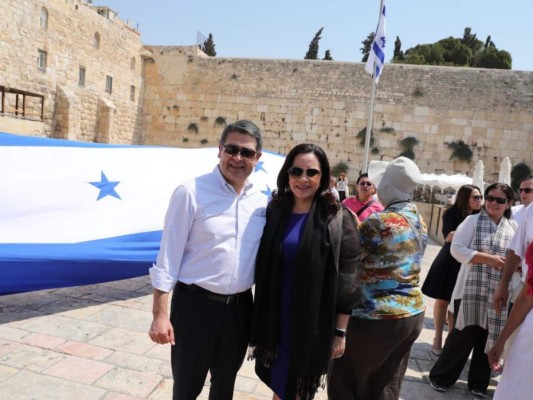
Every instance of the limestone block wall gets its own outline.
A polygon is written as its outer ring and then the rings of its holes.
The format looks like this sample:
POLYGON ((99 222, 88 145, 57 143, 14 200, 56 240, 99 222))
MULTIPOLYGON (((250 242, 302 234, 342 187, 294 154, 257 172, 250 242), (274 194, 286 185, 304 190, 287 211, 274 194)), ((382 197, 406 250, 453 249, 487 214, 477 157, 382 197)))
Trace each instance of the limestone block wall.
MULTIPOLYGON (((45 99, 43 128, 40 135, 62 137, 87 141, 93 141, 102 136, 98 130, 98 105, 101 98, 114 104, 114 129, 109 136, 109 141, 117 143, 138 142, 142 128, 140 114, 142 103, 142 46, 139 33, 130 28, 119 19, 99 15, 94 7, 79 0, 2 0, 0 24, 0 85, 44 95, 45 99), (46 53, 45 67, 38 65, 39 51, 46 53), (106 91, 106 76, 112 78, 112 93, 106 91), (80 85, 80 68, 85 69, 85 83, 80 85), (130 99, 131 87, 135 87, 134 96, 130 99)), ((36 134, 24 131, 26 124, 21 120, 19 133, 36 134)), ((13 114, 5 113, 2 120, 13 119, 13 114)), ((16 118, 8 126, 17 126, 16 118)), ((0 119, 0 131, 3 126, 0 119)))
MULTIPOLYGON (((367 124, 370 84, 370 77, 366 74, 362 63, 352 63, 298 60, 239 59, 202 57, 186 54, 178 47, 147 47, 152 53, 151 62, 145 64, 144 122, 142 143, 190 147, 214 146, 225 123, 245 117, 258 124, 265 131, 265 149, 285 154, 297 143, 312 142, 321 145, 327 152, 332 164, 342 161, 349 163, 351 176, 356 176, 361 168, 363 151, 358 134, 367 124)), ((498 172, 501 159, 507 155, 513 164, 524 161, 533 165, 533 72, 399 65, 387 64, 377 88, 374 110, 374 152, 369 159, 389 160, 401 153, 400 139, 414 137, 420 142, 413 148, 417 162, 423 172, 452 173, 469 173, 478 159, 484 160, 487 181, 498 172), (449 161, 452 151, 447 144, 463 140, 473 152, 472 163, 449 161)))

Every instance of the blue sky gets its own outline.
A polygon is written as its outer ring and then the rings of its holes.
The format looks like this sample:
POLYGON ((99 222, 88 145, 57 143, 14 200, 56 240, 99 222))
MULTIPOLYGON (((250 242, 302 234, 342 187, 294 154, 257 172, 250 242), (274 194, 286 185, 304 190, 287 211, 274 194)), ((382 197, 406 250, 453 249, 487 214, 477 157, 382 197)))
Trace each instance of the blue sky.
MULTIPOLYGON (((93 0, 94 5, 104 5, 116 10, 123 21, 130 19, 138 26, 144 44, 157 45, 195 45, 198 30, 204 35, 213 34, 218 57, 303 59, 311 40, 320 27, 324 27, 319 52, 321 58, 328 48, 336 61, 357 62, 361 60, 360 45, 370 31, 375 31, 379 14, 379 0, 261 0, 200 0, 196 1, 154 0, 149 2, 140 0, 93 0)), ((467 25, 483 43, 489 34, 498 48, 509 51, 513 59, 513 70, 533 71, 533 30, 531 20, 533 13, 533 0, 386 0, 387 14, 387 61, 392 57, 396 35, 400 37, 403 51, 418 44, 431 43, 450 36, 461 37, 467 25)))

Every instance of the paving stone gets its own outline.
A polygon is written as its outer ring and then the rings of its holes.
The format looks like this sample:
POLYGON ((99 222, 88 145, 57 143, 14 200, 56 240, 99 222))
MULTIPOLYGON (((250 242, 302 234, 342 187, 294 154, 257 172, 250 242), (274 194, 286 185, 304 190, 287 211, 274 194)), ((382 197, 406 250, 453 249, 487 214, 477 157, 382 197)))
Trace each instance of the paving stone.
POLYGON ((46 369, 65 358, 65 356, 52 351, 27 345, 18 345, 10 352, 3 354, 0 358, 0 365, 5 365, 17 368, 39 372, 46 369))
POLYGON ((111 370, 116 367, 108 363, 71 356, 67 356, 66 358, 43 371, 44 374, 51 375, 56 377, 81 383, 91 384, 111 370))
POLYGON ((158 359, 141 355, 133 354, 120 351, 114 351, 106 360, 106 362, 116 365, 139 371, 145 371, 157 373, 162 374, 158 371, 162 370, 163 366, 169 364, 169 362, 158 359))
POLYGON ((38 333, 32 333, 20 339, 20 342, 33 346, 46 349, 53 349, 65 342, 65 339, 54 336, 38 333))
POLYGON ((101 347, 79 342, 72 341, 68 341, 60 345, 56 349, 56 351, 80 357, 97 360, 103 360, 110 356, 114 351, 107 349, 101 347))
POLYGON ((48 316, 31 319, 31 321, 21 325, 22 328, 33 332, 38 332, 71 340, 82 342, 86 342, 109 329, 107 326, 87 321, 70 318, 58 315, 48 315, 48 316))
POLYGON ((11 327, 7 325, 0 325, 0 339, 17 340, 19 340, 24 337, 30 334, 28 333, 30 332, 20 329, 11 327))
POLYGON ((90 344, 118 351, 123 351, 138 354, 144 354, 155 345, 149 340, 147 333, 134 332, 119 328, 109 328, 107 331, 96 337, 89 342, 90 344))
POLYGON ((3 382, 0 386, 0 399, 13 400, 55 400, 63 399, 68 400, 72 399, 79 400, 92 400, 99 399, 107 392, 103 389, 88 385, 82 384, 54 377, 42 375, 28 370, 24 370, 8 379, 3 382))
POLYGON ((20 371, 20 369, 4 365, 0 365, 0 382, 4 381, 5 380, 14 375, 20 371))
POLYGON ((111 326, 144 333, 146 338, 152 319, 151 313, 134 309, 127 309, 127 313, 125 308, 114 304, 112 304, 107 307, 99 310, 91 316, 91 321, 109 326, 111 326))
POLYGON ((147 398, 151 400, 167 400, 172 398, 173 379, 163 379, 156 387, 155 389, 147 398))
POLYGON ((161 376, 150 372, 141 372, 123 368, 115 367, 104 376, 94 383, 96 386, 106 388, 114 391, 144 398, 151 394, 158 385, 163 380, 161 376))

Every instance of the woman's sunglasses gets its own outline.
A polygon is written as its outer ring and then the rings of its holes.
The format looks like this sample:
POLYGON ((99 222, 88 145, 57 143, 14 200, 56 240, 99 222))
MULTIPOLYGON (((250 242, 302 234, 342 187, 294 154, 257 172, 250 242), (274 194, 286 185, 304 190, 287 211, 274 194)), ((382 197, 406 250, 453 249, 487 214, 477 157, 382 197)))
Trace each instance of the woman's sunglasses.
POLYGON ((243 147, 236 146, 236 145, 229 144, 227 145, 220 145, 224 148, 224 152, 229 155, 234 156, 238 154, 240 154, 242 158, 252 159, 257 155, 256 151, 243 147))
POLYGON ((294 177, 301 177, 305 171, 307 177, 311 178, 321 173, 319 170, 311 168, 305 170, 299 167, 295 167, 293 166, 287 170, 288 175, 294 177))
POLYGON ((502 205, 508 202, 507 198, 502 198, 496 197, 489 195, 488 194, 485 198, 486 202, 490 202, 495 201, 499 204, 503 204, 502 205))
POLYGON ((373 184, 369 182, 361 182, 357 184, 360 186, 364 186, 371 187, 373 184))
POLYGON ((483 200, 483 196, 479 195, 473 195, 475 196, 471 196, 471 198, 477 201, 481 201, 483 200))
POLYGON ((522 192, 524 192, 528 194, 532 192, 533 190, 533 188, 529 187, 531 188, 520 188, 517 190, 521 193, 522 192))

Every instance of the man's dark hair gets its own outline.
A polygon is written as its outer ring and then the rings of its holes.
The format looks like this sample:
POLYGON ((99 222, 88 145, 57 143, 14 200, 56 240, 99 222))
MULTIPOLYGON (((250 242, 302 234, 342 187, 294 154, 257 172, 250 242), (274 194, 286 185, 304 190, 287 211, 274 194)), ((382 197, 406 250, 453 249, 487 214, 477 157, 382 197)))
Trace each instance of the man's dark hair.
POLYGON ((229 134, 233 132, 238 132, 243 134, 247 134, 251 136, 256 139, 256 151, 261 153, 263 142, 263 138, 260 130, 255 124, 250 121, 246 120, 239 120, 235 122, 226 126, 221 135, 220 139, 219 144, 223 145, 226 141, 229 134))

